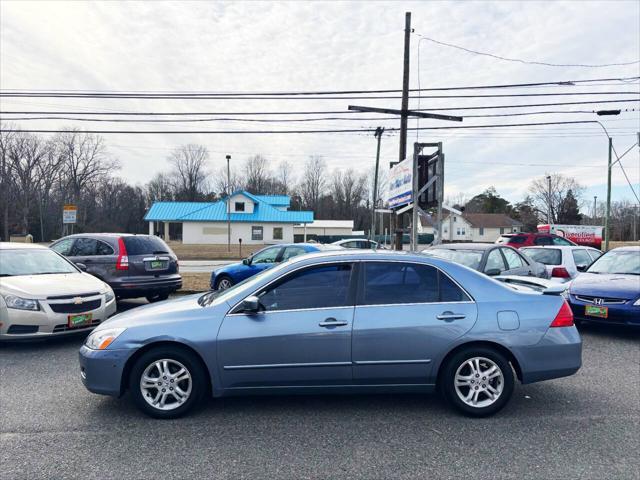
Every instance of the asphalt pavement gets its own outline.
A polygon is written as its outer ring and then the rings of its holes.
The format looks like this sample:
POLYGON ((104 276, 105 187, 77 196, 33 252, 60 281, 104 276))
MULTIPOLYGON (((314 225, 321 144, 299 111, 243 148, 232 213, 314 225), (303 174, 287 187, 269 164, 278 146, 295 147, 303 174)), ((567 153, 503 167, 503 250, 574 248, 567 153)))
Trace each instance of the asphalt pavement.
MULTIPOLYGON (((80 478, 84 479, 193 478, 238 479, 366 478, 371 479, 405 478, 524 479, 639 479, 640 468, 640 332, 590 327, 583 327, 584 367, 573 377, 517 387, 511 402, 500 414, 488 419, 467 419, 450 410, 437 396, 401 395, 246 397, 211 399, 191 416, 173 421, 152 420, 137 411, 128 397, 118 399, 94 395, 85 390, 79 378, 77 352, 84 338, 74 337, 43 342, 0 345, 0 479, 80 478)), ((123 302, 121 308, 130 308, 140 302, 123 302)))

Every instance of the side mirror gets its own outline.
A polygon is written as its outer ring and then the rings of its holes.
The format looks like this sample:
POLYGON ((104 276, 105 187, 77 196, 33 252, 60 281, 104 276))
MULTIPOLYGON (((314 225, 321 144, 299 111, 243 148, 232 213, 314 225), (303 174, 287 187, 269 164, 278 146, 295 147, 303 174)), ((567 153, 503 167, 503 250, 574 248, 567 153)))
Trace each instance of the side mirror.
POLYGON ((486 275, 491 276, 497 276, 501 274, 501 272, 499 269, 495 268, 491 269, 489 269, 484 272, 486 275))
POLYGON ((83 263, 75 263, 75 266, 79 268, 81 271, 86 272, 87 270, 87 266, 83 263))
POLYGON ((250 258, 246 258, 242 260, 243 265, 250 265, 251 263, 251 262, 250 258))
POLYGON ((577 265, 577 270, 580 272, 584 272, 588 269, 588 265, 577 265))
POLYGON ((249 296, 243 300, 242 305, 242 311, 249 313, 257 313, 260 308, 260 302, 258 296, 249 296))

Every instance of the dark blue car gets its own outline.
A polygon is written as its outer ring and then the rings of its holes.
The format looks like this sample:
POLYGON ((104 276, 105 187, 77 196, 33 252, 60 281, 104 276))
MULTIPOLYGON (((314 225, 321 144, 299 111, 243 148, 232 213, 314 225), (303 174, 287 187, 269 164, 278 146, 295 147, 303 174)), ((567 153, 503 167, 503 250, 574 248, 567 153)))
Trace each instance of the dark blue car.
POLYGON ((640 327, 640 246, 616 248, 608 252, 595 261, 586 271, 578 276, 572 283, 569 290, 569 300, 576 322, 584 321, 608 324, 627 325, 640 327))
POLYGON ((297 243, 293 244, 281 244, 267 247, 244 259, 240 262, 227 265, 212 272, 210 282, 211 289, 218 290, 224 290, 258 273, 274 266, 293 257, 307 253, 330 249, 338 249, 341 247, 318 244, 304 243, 297 243))

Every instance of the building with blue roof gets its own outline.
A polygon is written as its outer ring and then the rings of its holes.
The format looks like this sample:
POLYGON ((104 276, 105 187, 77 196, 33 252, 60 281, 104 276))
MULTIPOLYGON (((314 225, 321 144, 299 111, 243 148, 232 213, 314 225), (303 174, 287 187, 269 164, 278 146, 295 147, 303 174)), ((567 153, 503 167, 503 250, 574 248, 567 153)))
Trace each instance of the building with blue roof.
POLYGON ((228 221, 230 225, 232 243, 257 244, 291 243, 294 239, 294 225, 305 225, 313 222, 313 211, 290 211, 290 197, 286 195, 255 195, 245 191, 236 191, 228 198, 213 202, 155 202, 145 216, 144 220, 149 222, 149 234, 161 231, 160 224, 164 224, 164 238, 169 239, 169 224, 182 224, 182 242, 186 244, 226 244, 228 237, 228 221))

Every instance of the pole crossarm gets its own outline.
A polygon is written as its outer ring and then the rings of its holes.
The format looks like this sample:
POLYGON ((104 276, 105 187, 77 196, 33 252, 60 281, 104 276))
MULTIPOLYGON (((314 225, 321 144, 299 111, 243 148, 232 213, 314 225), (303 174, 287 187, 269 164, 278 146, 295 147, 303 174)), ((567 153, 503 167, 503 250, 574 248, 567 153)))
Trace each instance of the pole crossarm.
POLYGON ((378 113, 382 113, 400 115, 406 114, 407 116, 431 119, 445 120, 462 122, 464 117, 430 113, 414 110, 406 110, 404 113, 403 110, 383 108, 349 105, 348 110, 364 112, 378 113))

